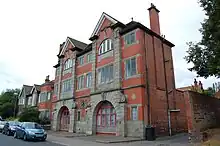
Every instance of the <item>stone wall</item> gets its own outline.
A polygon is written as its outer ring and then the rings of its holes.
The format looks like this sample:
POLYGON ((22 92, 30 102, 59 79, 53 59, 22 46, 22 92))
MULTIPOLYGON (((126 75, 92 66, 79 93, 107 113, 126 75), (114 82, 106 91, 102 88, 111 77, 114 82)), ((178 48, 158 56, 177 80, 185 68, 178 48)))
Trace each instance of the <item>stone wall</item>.
POLYGON ((185 103, 186 103, 187 117, 188 131, 191 136, 190 136, 193 141, 201 140, 201 132, 209 128, 211 128, 219 126, 220 118, 220 101, 219 99, 195 92, 191 91, 187 91, 184 93, 185 103))

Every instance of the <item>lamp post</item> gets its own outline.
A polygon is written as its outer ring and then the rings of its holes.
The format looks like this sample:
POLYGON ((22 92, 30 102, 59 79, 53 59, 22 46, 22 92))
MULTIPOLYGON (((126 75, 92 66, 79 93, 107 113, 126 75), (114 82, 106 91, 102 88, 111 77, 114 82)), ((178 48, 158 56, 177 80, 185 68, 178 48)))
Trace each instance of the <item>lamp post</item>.
POLYGON ((17 102, 17 97, 18 93, 14 93, 15 98, 14 109, 14 116, 16 119, 16 114, 17 102))

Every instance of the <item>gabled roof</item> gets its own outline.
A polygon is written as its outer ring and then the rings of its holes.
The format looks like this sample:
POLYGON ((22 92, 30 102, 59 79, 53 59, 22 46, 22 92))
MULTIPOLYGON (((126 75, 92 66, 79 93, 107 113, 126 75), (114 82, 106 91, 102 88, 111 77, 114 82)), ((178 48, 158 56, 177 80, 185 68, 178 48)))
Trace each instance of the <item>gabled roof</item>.
POLYGON ((85 48, 86 48, 87 44, 72 38, 68 37, 67 38, 64 45, 62 46, 62 50, 61 48, 59 55, 58 53, 58 56, 61 56, 68 46, 68 45, 70 42, 73 47, 74 48, 82 50, 85 48))
POLYGON ((103 21, 104 23, 105 18, 109 20, 114 24, 118 23, 119 21, 109 15, 104 12, 103 12, 97 24, 96 25, 96 26, 91 36, 89 37, 91 38, 95 36, 96 34, 97 36, 97 32, 98 33, 100 28, 101 28, 103 21))
POLYGON ((31 90, 29 94, 33 94, 35 88, 37 91, 38 92, 40 92, 40 85, 34 84, 34 85, 31 90))
POLYGON ((25 94, 24 92, 25 96, 30 94, 31 90, 32 90, 33 86, 25 85, 24 84, 20 93, 19 92, 19 97, 23 94, 21 93, 25 91, 25 94))

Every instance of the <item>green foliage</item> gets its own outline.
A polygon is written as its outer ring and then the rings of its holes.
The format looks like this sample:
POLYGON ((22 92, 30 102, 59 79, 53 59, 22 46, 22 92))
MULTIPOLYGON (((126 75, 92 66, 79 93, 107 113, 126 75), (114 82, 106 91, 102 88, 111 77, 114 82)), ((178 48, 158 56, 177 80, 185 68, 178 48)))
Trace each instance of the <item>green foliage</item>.
POLYGON ((7 89, 7 90, 2 92, 0 95, 0 116, 2 116, 2 118, 6 118, 14 116, 14 109, 15 111, 16 112, 17 112, 17 108, 16 103, 17 105, 17 97, 20 91, 19 89, 7 89), (16 92, 17 96, 15 94, 16 92), (16 109, 14 108, 16 107, 16 109))
POLYGON ((204 94, 208 95, 209 96, 214 96, 215 92, 215 91, 212 87, 208 87, 205 91, 204 89, 204 94))
POLYGON ((14 117, 10 117, 5 120, 7 121, 19 121, 19 119, 14 117))
POLYGON ((189 63, 193 63, 194 67, 188 69, 191 71, 195 71, 196 72, 198 76, 208 78, 206 77, 213 76, 220 77, 220 20, 220 0, 199 0, 200 6, 204 8, 203 9, 205 12, 206 18, 202 24, 202 29, 201 27, 200 31, 202 35, 202 39, 200 42, 194 43, 191 42, 187 43, 189 47, 187 52, 188 54, 185 58, 188 64, 189 63))
POLYGON ((21 114, 20 113, 19 120, 21 122, 39 122, 39 116, 40 112, 35 108, 29 107, 31 108, 25 108, 21 114))

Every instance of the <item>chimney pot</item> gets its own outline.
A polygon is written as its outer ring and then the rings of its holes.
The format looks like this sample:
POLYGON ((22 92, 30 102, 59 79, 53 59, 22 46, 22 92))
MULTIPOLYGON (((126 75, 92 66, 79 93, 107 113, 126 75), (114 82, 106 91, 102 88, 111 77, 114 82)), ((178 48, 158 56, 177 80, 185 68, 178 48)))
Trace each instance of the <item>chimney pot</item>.
POLYGON ((151 3, 151 7, 147 9, 150 11, 149 12, 150 22, 150 26, 151 30, 160 35, 160 27, 159 16, 159 12, 160 12, 153 3, 151 3))

